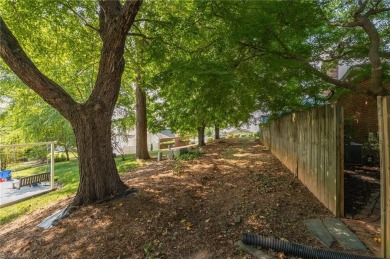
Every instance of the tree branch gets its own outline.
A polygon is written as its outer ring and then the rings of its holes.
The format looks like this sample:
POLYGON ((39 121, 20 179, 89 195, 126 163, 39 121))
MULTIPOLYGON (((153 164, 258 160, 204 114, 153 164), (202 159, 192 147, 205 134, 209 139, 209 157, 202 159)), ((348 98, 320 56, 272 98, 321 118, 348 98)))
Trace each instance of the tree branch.
POLYGON ((143 33, 141 29, 135 24, 133 24, 133 28, 135 28, 138 32, 138 33, 142 34, 143 33))
POLYGON ((154 39, 153 37, 149 37, 141 33, 130 33, 126 34, 129 36, 133 36, 142 37, 143 39, 150 40, 154 39))
POLYGON ((121 19, 124 21, 122 28, 124 31, 125 32, 129 31, 129 30, 131 26, 134 22, 139 9, 142 3, 142 0, 127 0, 123 6, 121 11, 120 18, 121 19))
POLYGON ((298 61, 311 71, 311 72, 319 78, 328 83, 332 84, 332 85, 344 88, 349 89, 355 92, 365 92, 361 89, 359 89, 358 85, 348 82, 337 79, 334 78, 319 70, 306 61, 302 60, 298 60, 298 61))
POLYGON ((378 95, 384 94, 387 90, 383 87, 382 82, 383 71, 382 70, 382 62, 380 56, 380 37, 377 29, 374 24, 369 18, 365 17, 361 17, 362 23, 363 23, 362 27, 365 32, 369 38, 370 42, 370 46, 368 56, 371 66, 371 82, 370 87, 372 92, 378 95))
POLYGON ((236 60, 233 60, 232 68, 235 69, 239 67, 240 65, 241 64, 249 60, 253 60, 252 59, 260 57, 266 55, 265 53, 261 53, 259 54, 254 54, 246 57, 242 57, 236 60))
POLYGON ((362 26, 362 23, 359 21, 355 21, 346 23, 338 22, 327 21, 328 25, 342 27, 350 28, 355 27, 362 26))
POLYGON ((358 86, 354 84, 348 82, 333 78, 329 76, 325 73, 319 70, 313 66, 306 60, 300 56, 295 54, 287 53, 283 52, 271 51, 265 48, 259 48, 256 46, 244 43, 240 43, 245 46, 267 53, 275 55, 283 59, 292 60, 294 60, 300 63, 304 67, 309 70, 316 76, 328 83, 341 87, 352 90, 356 92, 358 91, 358 86))
POLYGON ((82 16, 76 11, 68 4, 63 2, 61 2, 61 4, 68 8, 68 9, 83 21, 84 25, 93 30, 99 33, 100 33, 99 29, 98 29, 93 26, 87 21, 85 17, 82 16))
POLYGON ((365 9, 367 4, 369 0, 363 0, 365 1, 359 0, 358 2, 359 6, 357 10, 354 13, 354 17, 356 17, 360 15, 361 15, 361 14, 364 10, 365 9))
POLYGON ((381 56, 385 58, 390 58, 390 52, 381 52, 380 55, 381 56))
POLYGON ((77 103, 74 100, 63 88, 47 77, 39 70, 27 55, 20 45, 19 43, 7 26, 1 16, 0 18, 0 56, 16 75, 27 85, 42 98, 61 113, 65 118, 69 119, 77 113, 73 110, 77 103))
POLYGON ((367 17, 371 15, 375 15, 376 14, 385 12, 390 11, 390 6, 389 8, 375 9, 371 9, 364 14, 365 17, 367 17))
POLYGON ((153 22, 158 23, 164 23, 169 24, 172 22, 168 21, 157 20, 142 18, 140 19, 136 19, 135 18, 134 23, 144 22, 148 22, 153 23, 153 22))
POLYGON ((348 56, 350 54, 355 52, 352 50, 349 51, 347 51, 343 53, 336 55, 329 54, 330 58, 323 58, 319 57, 318 60, 322 62, 331 62, 339 60, 342 58, 344 58, 348 56))
POLYGON ((121 83, 121 79, 124 68, 124 58, 123 56, 126 39, 130 29, 134 22, 137 13, 143 0, 127 0, 122 6, 119 0, 100 0, 101 12, 100 14, 101 38, 103 42, 98 72, 95 86, 87 102, 93 105, 102 101, 103 100, 108 112, 109 111, 113 111, 116 100, 118 96, 121 83))

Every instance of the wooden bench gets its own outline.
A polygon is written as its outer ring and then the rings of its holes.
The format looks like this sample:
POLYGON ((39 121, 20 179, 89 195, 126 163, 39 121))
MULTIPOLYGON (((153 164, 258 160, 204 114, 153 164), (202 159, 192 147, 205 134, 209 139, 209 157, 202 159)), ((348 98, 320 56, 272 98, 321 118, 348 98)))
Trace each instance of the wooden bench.
POLYGON ((26 186, 30 186, 33 184, 37 184, 42 182, 46 182, 50 181, 50 172, 45 172, 47 173, 43 173, 35 175, 24 177, 19 179, 19 182, 13 183, 13 187, 15 190, 15 185, 18 185, 18 191, 21 187, 26 186))

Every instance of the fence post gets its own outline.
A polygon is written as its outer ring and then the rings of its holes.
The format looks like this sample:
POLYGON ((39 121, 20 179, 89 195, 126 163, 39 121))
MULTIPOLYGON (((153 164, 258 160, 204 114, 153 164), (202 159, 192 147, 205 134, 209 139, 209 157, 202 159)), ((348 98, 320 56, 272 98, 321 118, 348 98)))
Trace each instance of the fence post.
POLYGON ((336 166, 337 166, 336 170, 338 171, 337 175, 338 177, 336 180, 336 191, 338 196, 338 200, 336 204, 336 217, 344 217, 344 198, 345 200, 344 192, 345 188, 344 183, 344 130, 344 112, 342 106, 337 105, 335 106, 336 114, 336 128, 337 158, 337 162, 336 166))
POLYGON ((51 168, 50 172, 51 176, 50 175, 51 179, 51 189, 54 189, 54 162, 55 158, 54 151, 54 143, 52 143, 50 144, 51 148, 51 164, 50 168, 51 168))
POLYGON ((380 95, 377 99, 378 115, 379 136, 380 152, 380 164, 381 172, 380 176, 381 194, 381 246, 382 257, 386 258, 390 258, 390 188, 390 151, 389 153, 390 143, 390 96, 381 97, 380 95))

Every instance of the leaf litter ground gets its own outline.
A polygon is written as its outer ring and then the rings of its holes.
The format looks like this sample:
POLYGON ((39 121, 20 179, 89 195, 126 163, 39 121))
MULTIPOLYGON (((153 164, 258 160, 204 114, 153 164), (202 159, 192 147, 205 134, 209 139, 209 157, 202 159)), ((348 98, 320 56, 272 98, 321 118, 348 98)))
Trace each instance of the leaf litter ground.
MULTIPOLYGON (((34 212, 2 227, 0 234, 2 242, 0 249, 0 258, 200 258, 253 258, 233 245, 236 241, 241 239, 242 233, 252 233, 317 247, 322 247, 310 234, 303 223, 305 219, 332 217, 331 213, 263 146, 254 140, 242 139, 226 139, 208 144, 203 150, 205 154, 198 159, 189 161, 149 161, 143 167, 128 173, 122 177, 128 186, 137 189, 135 193, 127 197, 83 207, 73 213, 53 228, 45 230, 36 227, 43 219, 70 203, 72 196, 54 205, 34 212)), ((272 251, 265 251, 272 255, 284 257, 272 251)), ((342 250, 336 245, 334 249, 342 250)))

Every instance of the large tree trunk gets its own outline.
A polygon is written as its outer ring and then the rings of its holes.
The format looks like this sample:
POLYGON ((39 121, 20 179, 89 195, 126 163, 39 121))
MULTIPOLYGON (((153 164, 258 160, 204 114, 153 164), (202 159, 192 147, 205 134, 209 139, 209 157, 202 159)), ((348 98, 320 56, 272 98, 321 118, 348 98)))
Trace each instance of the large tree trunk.
POLYGON ((146 94, 144 90, 142 90, 140 86, 141 76, 139 71, 137 71, 136 86, 136 157, 139 159, 151 159, 148 152, 147 139, 147 121, 146 100, 146 94))
POLYGON ((219 130, 220 132, 219 125, 217 124, 215 124, 215 129, 214 127, 215 131, 215 139, 220 139, 220 137, 219 130))
POLYGON ((198 147, 205 146, 205 126, 200 126, 202 127, 198 127, 198 147))
POLYGON ((75 122, 72 123, 75 132, 78 152, 79 167, 80 175, 80 183, 73 205, 81 205, 103 200, 122 193, 128 189, 128 188, 121 180, 118 174, 115 162, 113 156, 113 151, 111 143, 111 116, 108 114, 103 115, 98 112, 82 112, 75 122))
POLYGON ((111 141, 111 116, 107 113, 102 113, 98 110, 86 112, 81 112, 76 120, 71 122, 76 135, 77 149, 79 156, 80 184, 75 198, 73 204, 76 205, 88 204, 92 202, 100 201, 124 192, 128 188, 119 177, 115 163, 111 141))

